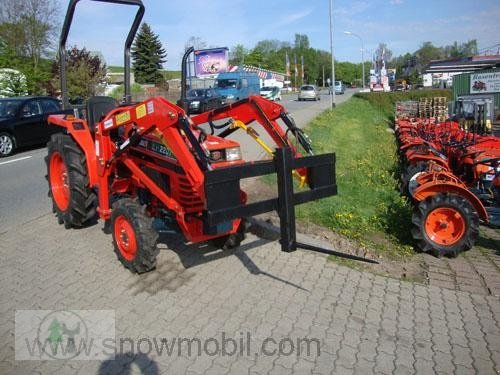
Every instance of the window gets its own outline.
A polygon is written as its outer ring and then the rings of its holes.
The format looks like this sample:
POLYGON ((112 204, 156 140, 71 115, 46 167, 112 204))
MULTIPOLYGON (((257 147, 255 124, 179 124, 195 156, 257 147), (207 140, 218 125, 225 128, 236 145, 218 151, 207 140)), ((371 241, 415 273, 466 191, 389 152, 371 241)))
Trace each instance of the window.
POLYGON ((247 88, 248 87, 248 83, 247 79, 242 79, 242 83, 241 87, 243 88, 247 88))
POLYGON ((24 106, 22 110, 22 116, 25 117, 29 117, 37 115, 39 115, 43 112, 41 112, 40 104, 37 100, 33 100, 28 102, 24 105, 24 106))
POLYGON ((21 104, 21 100, 0 99, 0 118, 11 118, 15 116, 21 104))
POLYGON ((53 100, 47 99, 43 99, 42 101, 41 99, 41 104, 43 113, 51 113, 56 112, 60 110, 60 108, 57 102, 53 100))

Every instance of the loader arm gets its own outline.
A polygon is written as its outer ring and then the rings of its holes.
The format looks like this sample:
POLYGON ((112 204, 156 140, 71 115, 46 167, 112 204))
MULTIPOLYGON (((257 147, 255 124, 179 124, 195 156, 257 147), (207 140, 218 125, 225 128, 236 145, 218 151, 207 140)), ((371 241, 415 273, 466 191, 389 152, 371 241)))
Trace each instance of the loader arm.
MULTIPOLYGON (((254 121, 258 122, 272 138, 278 148, 285 147, 291 147, 296 156, 300 156, 292 143, 287 138, 286 134, 277 122, 278 119, 285 117, 286 112, 283 106, 257 96, 250 97, 227 105, 198 115, 191 118, 194 124, 199 125, 205 123, 209 123, 215 120, 220 120, 230 118, 243 122, 247 126, 254 121)), ((229 135, 224 133, 219 136, 224 136, 229 135)))

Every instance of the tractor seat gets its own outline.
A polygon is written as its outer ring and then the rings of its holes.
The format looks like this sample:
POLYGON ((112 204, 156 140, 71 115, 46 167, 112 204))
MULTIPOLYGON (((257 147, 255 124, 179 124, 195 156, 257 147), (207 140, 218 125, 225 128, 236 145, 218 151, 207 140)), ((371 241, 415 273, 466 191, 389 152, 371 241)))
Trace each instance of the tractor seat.
POLYGON ((112 109, 116 108, 119 104, 117 100, 111 97, 105 96, 95 96, 88 99, 87 104, 87 121, 90 131, 94 133, 96 123, 101 121, 112 109))

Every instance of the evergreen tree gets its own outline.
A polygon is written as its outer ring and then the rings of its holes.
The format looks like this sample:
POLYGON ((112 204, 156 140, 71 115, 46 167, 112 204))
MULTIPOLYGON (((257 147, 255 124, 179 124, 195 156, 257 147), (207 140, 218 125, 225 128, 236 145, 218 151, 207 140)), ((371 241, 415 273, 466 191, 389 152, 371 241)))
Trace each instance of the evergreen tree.
POLYGON ((162 83, 163 77, 160 71, 164 62, 166 62, 166 52, 163 48, 158 36, 155 34, 147 23, 143 23, 137 35, 132 48, 132 56, 133 62, 132 66, 135 77, 135 81, 142 84, 147 83, 162 83))

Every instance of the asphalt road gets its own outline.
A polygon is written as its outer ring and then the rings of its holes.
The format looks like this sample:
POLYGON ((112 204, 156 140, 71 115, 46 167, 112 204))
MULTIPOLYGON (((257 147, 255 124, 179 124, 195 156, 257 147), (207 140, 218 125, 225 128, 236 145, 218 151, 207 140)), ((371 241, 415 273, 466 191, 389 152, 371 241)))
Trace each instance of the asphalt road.
MULTIPOLYGON (((34 220, 51 211, 51 203, 47 196, 48 186, 45 178, 46 170, 44 159, 46 153, 45 147, 37 148, 18 153, 10 157, 0 159, 0 234, 30 221, 34 220)), ((319 102, 299 102, 295 94, 284 96, 281 103, 292 115, 300 127, 304 126, 313 118, 330 106, 330 97, 324 94, 319 102)), ((241 132, 235 136, 242 146, 245 160, 254 160, 265 156, 263 152, 254 141, 241 132)), ((346 92, 346 94, 336 97, 337 104, 350 98, 353 92, 346 92)))

